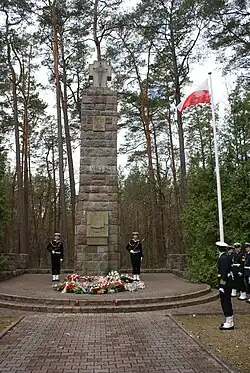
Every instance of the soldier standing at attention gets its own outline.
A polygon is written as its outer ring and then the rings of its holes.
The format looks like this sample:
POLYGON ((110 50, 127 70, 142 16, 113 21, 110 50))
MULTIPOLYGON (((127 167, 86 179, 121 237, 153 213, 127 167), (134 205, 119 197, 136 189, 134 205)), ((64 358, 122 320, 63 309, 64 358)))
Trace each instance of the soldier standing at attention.
POLYGON ((54 239, 51 241, 47 247, 47 249, 51 254, 51 258, 52 276, 52 281, 59 281, 60 279, 60 265, 63 260, 63 244, 60 240, 60 233, 55 233, 54 235, 54 239))
POLYGON ((218 282, 220 298, 222 308, 224 315, 226 319, 224 323, 221 323, 220 330, 233 330, 234 328, 233 315, 233 311, 231 299, 232 285, 232 277, 230 259, 227 252, 228 246, 225 242, 218 241, 215 245, 216 245, 219 253, 218 264, 218 282))
POLYGON ((245 285, 244 280, 244 273, 245 255, 242 249, 242 244, 238 242, 234 244, 235 252, 232 262, 232 270, 234 277, 234 289, 232 289, 232 296, 237 296, 237 292, 240 292, 239 300, 246 300, 247 298, 245 285))
MULTIPOLYGON (((246 287, 247 294, 250 296, 250 243, 248 242, 246 242, 245 245, 246 252, 245 257, 245 261, 244 272, 246 287)), ((245 301, 248 303, 250 303, 250 297, 245 301)))
POLYGON ((234 246, 228 246, 228 255, 230 259, 230 262, 233 263, 233 258, 235 253, 234 246))
POLYGON ((139 238, 139 233, 137 232, 133 232, 132 234, 132 238, 129 242, 126 247, 127 251, 129 251, 131 256, 131 262, 133 270, 133 272, 132 272, 134 280, 136 280, 140 281, 140 271, 141 263, 143 255, 142 250, 142 244, 139 238))
MULTIPOLYGON (((233 259, 235 254, 235 250, 234 246, 228 246, 228 255, 230 260, 231 270, 232 270, 233 259)), ((232 290, 231 297, 236 297, 237 295, 236 287, 234 278, 232 278, 232 290)))

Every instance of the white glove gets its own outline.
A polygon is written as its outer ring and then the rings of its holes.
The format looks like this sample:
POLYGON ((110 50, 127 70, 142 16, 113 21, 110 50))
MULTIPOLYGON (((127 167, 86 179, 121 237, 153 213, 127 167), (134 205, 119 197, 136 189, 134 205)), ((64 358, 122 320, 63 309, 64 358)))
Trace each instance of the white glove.
POLYGON ((130 253, 134 254, 134 250, 130 250, 130 253))
POLYGON ((219 288, 219 292, 224 293, 225 293, 225 290, 223 288, 219 288))
POLYGON ((143 257, 141 257, 141 262, 143 259, 143 257))
POLYGON ((63 260, 61 257, 60 261, 62 262, 63 260))
POLYGON ((244 275, 240 272, 237 274, 240 276, 244 275))
POLYGON ((54 252, 56 251, 52 250, 52 254, 56 253, 54 252))

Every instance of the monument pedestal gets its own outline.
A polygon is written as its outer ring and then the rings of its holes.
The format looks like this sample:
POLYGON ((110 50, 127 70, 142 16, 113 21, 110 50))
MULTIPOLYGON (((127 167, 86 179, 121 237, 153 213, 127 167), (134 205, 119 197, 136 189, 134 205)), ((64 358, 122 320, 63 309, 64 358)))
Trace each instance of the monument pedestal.
POLYGON ((76 256, 75 269, 77 272, 89 274, 101 274, 105 272, 109 269, 117 269, 119 265, 118 236, 118 188, 117 165, 117 94, 108 88, 100 86, 105 84, 100 80, 100 67, 97 76, 92 87, 86 90, 83 95, 82 104, 81 147, 80 170, 80 184, 76 210, 76 233, 75 237, 76 241, 76 256))

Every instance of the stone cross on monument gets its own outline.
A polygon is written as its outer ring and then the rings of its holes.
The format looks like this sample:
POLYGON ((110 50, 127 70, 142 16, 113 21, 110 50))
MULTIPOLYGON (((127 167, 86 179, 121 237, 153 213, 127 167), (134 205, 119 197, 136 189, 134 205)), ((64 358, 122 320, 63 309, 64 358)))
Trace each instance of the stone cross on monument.
POLYGON ((94 81, 93 82, 93 87, 103 87, 103 88, 107 87, 107 81, 111 81, 112 71, 111 66, 106 63, 108 62, 104 61, 95 61, 94 63, 89 66, 89 79, 94 81))
POLYGON ((107 82, 111 80, 112 68, 104 61, 95 61, 89 68, 90 80, 94 81, 90 87, 83 92, 82 105, 80 163, 80 182, 76 210, 76 257, 75 270, 80 273, 91 274, 101 274, 105 272, 109 269, 118 269, 119 265, 118 232, 118 188, 117 165, 117 93, 107 87, 107 82))

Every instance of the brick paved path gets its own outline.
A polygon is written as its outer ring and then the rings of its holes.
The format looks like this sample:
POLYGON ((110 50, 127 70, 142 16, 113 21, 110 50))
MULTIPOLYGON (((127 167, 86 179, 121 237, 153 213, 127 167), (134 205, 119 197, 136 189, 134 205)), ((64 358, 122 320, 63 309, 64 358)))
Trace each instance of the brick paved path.
POLYGON ((60 315, 52 314, 27 316, 5 336, 0 341, 0 373, 8 373, 124 373, 134 373, 138 372, 149 373, 159 372, 176 373, 224 373, 229 372, 204 351, 169 318, 162 312, 151 312, 147 313, 116 314, 60 315))

